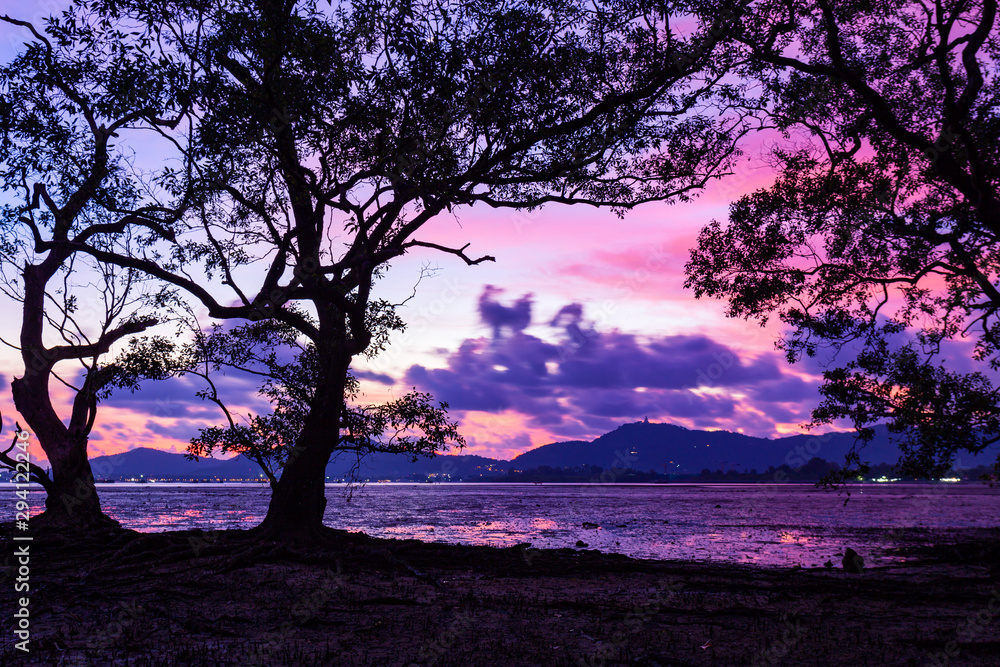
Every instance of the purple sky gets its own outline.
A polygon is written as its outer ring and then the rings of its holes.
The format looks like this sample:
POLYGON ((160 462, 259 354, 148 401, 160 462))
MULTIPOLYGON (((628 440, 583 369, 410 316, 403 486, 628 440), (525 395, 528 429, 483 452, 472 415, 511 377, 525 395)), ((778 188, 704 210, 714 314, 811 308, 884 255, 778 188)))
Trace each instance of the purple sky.
MULTIPOLYGON (((721 428, 761 436, 797 433, 817 400, 818 367, 789 367, 773 347, 779 328, 726 319, 723 302, 697 301, 683 287, 683 266, 700 228, 714 218, 725 219, 730 200, 771 182, 771 172, 762 159, 765 138, 758 136, 734 174, 685 205, 647 204, 619 219, 608 210, 550 205, 532 213, 462 208, 431 222, 421 240, 460 246, 472 242, 468 252, 494 255, 498 262, 469 267, 457 258, 428 249, 397 260, 374 294, 398 302, 408 297, 424 265, 440 269, 420 283, 416 297, 398 311, 409 326, 378 359, 356 363, 366 402, 377 402, 416 387, 448 402, 470 445, 465 452, 505 458, 553 440, 594 438, 624 422, 647 418, 698 428, 721 428)), ((118 395, 103 405, 92 440, 92 456, 147 445, 180 452, 199 427, 222 422, 217 408, 194 397, 198 381, 180 380, 149 385, 138 393, 118 395)), ((252 381, 228 376, 219 381, 225 398, 240 413, 267 409, 252 381)), ((22 373, 18 357, 8 348, 0 351, 0 406, 8 429, 16 417, 7 389, 11 377, 22 373)), ((36 20, 62 3, 38 3, 26 11, 21 3, 0 0, 0 11, 36 20)), ((25 40, 22 33, 2 25, 0 47, 6 58, 25 40)), ((16 318, 4 318, 0 331, 8 340, 17 338, 16 318)))

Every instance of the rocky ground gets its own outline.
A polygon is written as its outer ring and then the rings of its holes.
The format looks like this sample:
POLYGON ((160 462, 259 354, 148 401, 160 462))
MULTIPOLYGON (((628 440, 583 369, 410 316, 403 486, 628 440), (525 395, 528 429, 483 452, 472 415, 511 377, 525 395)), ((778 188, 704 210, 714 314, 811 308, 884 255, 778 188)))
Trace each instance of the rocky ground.
POLYGON ((631 559, 587 550, 473 547, 373 539, 358 534, 340 533, 335 547, 305 551, 251 542, 243 531, 140 534, 125 530, 84 539, 61 535, 37 535, 30 545, 30 654, 16 650, 13 553, 10 527, 3 529, 0 664, 85 666, 424 665, 720 665, 997 665, 1000 654, 1000 530, 968 532, 955 544, 910 549, 907 563, 851 574, 840 567, 805 570, 631 559))

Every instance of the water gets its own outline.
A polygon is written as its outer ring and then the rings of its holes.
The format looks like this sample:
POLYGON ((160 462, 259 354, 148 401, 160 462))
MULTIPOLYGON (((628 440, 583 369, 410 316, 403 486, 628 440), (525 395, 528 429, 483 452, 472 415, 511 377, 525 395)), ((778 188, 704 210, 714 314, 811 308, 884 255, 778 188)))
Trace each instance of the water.
MULTIPOLYGON (((506 546, 527 542, 538 548, 574 547, 579 539, 593 549, 644 558, 727 561, 771 565, 818 567, 831 558, 839 567, 839 556, 848 545, 863 555, 870 566, 902 560, 886 551, 897 544, 941 539, 943 531, 1000 526, 1000 490, 977 484, 856 485, 845 507, 843 494, 817 489, 811 484, 789 484, 673 485, 371 484, 356 490, 348 503, 343 485, 328 484, 327 525, 380 537, 506 546), (597 524, 600 528, 584 528, 584 522, 597 524)), ((146 532, 188 529, 250 528, 265 515, 270 490, 263 484, 123 484, 98 484, 104 510, 127 527, 146 532)), ((32 493, 32 507, 40 509, 44 498, 40 491, 32 493)), ((13 496, 12 485, 0 485, 0 491, 13 496)))

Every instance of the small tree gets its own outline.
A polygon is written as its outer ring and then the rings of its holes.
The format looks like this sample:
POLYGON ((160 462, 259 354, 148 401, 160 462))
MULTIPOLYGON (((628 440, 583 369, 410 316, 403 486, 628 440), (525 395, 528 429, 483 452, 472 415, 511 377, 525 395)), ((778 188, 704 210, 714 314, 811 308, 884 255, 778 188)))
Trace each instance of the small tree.
MULTIPOLYGON (((744 102, 746 108, 778 126, 790 140, 776 147, 777 181, 772 187, 740 198, 732 205, 728 225, 714 222, 703 230, 687 267, 688 283, 697 294, 728 298, 731 316, 765 318, 776 313, 791 329, 780 342, 791 362, 830 349, 849 357, 824 373, 823 402, 814 410, 812 425, 848 418, 857 427, 862 444, 873 437, 872 425, 886 419, 890 432, 900 435, 902 472, 917 476, 938 476, 950 467, 958 451, 981 452, 1000 439, 1000 394, 990 371, 1000 370, 1000 125, 1000 45, 996 0, 928 3, 900 0, 875 3, 798 0, 757 3, 734 36, 732 56, 744 59, 741 73, 762 83, 763 96, 744 102), (973 338, 972 372, 944 361, 955 354, 949 342, 973 338)), ((855 450, 838 478, 847 479, 867 469, 855 450)))
MULTIPOLYGON (((114 373, 103 363, 113 345, 158 323, 144 306, 146 277, 137 270, 99 263, 77 249, 81 243, 108 253, 129 255, 153 237, 173 239, 169 226, 177 216, 146 197, 130 166, 130 156, 114 148, 114 139, 129 131, 175 124, 161 117, 171 109, 177 72, 170 63, 157 59, 153 43, 144 38, 127 45, 118 27, 94 15, 71 12, 46 21, 44 34, 31 24, 3 15, 0 20, 23 28, 31 37, 24 51, 0 70, 0 188, 15 195, 15 203, 2 206, 1 291, 20 306, 21 329, 18 342, 2 341, 20 352, 25 374, 10 383, 15 405, 50 461, 51 478, 36 464, 30 474, 47 491, 46 510, 36 521, 46 524, 86 527, 116 524, 101 511, 87 454, 88 438, 96 422, 98 398, 114 373), (72 395, 69 414, 61 418, 52 391, 55 382, 72 395)), ((7 454, 0 455, 0 465, 14 467, 7 454)))
MULTIPOLYGON (((273 490, 277 487, 282 469, 298 456, 297 441, 315 401, 321 378, 315 344, 303 339, 299 330, 268 319, 227 329, 215 324, 209 334, 196 329, 192 342, 179 345, 164 337, 133 339, 128 350, 116 360, 115 386, 137 389, 142 380, 195 375, 208 383, 197 395, 218 405, 226 418, 226 426, 205 428, 190 443, 187 456, 194 461, 218 452, 239 454, 259 465, 273 490), (259 393, 270 401, 273 410, 268 414, 233 415, 213 380, 219 373, 234 372, 262 377, 259 393)), ((456 423, 447 421, 447 402, 435 405, 430 394, 414 391, 381 405, 359 405, 359 382, 348 373, 339 429, 329 434, 333 456, 348 453, 356 457, 351 471, 356 473, 364 456, 373 453, 408 454, 415 462, 420 456, 431 457, 453 445, 464 448, 465 440, 458 432, 456 423)), ((405 328, 386 301, 375 301, 373 311, 384 313, 380 322, 371 324, 377 341, 365 352, 370 357, 383 350, 390 331, 405 328)))

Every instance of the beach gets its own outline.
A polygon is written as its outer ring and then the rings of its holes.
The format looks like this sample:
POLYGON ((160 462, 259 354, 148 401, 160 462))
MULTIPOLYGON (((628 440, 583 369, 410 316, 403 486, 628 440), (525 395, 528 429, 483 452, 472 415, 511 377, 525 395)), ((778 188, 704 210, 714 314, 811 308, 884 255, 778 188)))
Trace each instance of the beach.
MULTIPOLYGON (((304 550, 251 541, 244 531, 110 532, 85 538, 62 535, 36 535, 32 542, 30 653, 15 650, 12 613, 4 613, 2 664, 140 666, 225 665, 878 665, 995 665, 1000 645, 1000 529, 949 531, 946 545, 910 549, 904 562, 849 574, 839 562, 828 568, 786 568, 636 559, 584 549, 539 550, 523 545, 501 548, 371 538, 337 530, 335 545, 304 550)), ((14 552, 10 525, 4 529, 4 557, 14 552)), ((3 572, 6 589, 14 573, 7 559, 3 572)))

